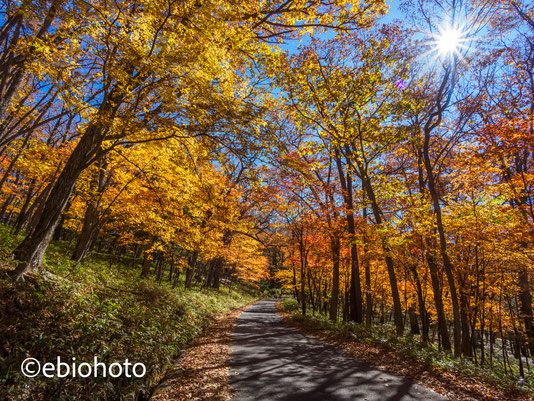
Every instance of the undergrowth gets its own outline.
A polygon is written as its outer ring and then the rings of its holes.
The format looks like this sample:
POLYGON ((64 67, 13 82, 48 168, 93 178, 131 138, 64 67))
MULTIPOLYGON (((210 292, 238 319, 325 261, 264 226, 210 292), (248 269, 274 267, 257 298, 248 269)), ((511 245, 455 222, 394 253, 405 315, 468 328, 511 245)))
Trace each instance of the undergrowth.
POLYGON ((256 297, 240 288, 215 290, 193 290, 173 289, 166 283, 139 279, 139 267, 111 264, 105 258, 76 265, 67 259, 64 244, 53 244, 46 255, 46 269, 54 275, 48 277, 30 276, 25 282, 15 283, 7 274, 12 267, 7 259, 17 241, 4 227, 0 227, 0 362, 0 399, 13 400, 143 400, 149 387, 181 352, 218 314, 251 303, 256 297), (41 375, 30 379, 22 375, 20 365, 25 358, 32 357, 43 363, 56 360, 58 356, 65 362, 75 357, 77 363, 93 362, 95 356, 102 363, 122 362, 127 358, 132 363, 142 362, 148 368, 145 378, 46 378, 41 375))

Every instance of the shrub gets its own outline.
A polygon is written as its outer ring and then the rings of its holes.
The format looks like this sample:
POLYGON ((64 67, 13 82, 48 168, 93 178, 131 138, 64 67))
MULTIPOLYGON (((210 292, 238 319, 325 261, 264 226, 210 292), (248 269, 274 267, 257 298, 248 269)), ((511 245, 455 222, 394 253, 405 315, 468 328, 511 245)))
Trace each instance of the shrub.
POLYGON ((292 313, 298 311, 300 308, 300 306, 296 299, 292 298, 290 298, 282 300, 280 304, 283 310, 288 313, 292 313))

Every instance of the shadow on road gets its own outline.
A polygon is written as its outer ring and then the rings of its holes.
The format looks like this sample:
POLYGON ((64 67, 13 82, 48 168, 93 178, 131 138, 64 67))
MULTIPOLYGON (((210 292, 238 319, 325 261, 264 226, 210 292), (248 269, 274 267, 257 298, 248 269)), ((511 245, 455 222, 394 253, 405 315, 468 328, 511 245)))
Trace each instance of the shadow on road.
POLYGON ((259 400, 311 401, 358 400, 375 401, 424 400, 446 400, 436 393, 414 384, 409 380, 383 372, 364 362, 357 360, 344 352, 325 343, 320 340, 306 335, 286 324, 279 316, 274 307, 274 301, 263 301, 244 311, 237 321, 234 333, 230 359, 231 383, 237 393, 232 400, 240 401, 259 400))

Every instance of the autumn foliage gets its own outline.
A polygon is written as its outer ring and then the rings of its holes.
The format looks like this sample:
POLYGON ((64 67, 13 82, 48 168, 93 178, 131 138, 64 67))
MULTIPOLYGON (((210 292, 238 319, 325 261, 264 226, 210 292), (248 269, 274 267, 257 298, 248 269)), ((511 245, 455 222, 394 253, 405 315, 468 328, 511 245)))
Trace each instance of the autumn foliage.
POLYGON ((43 0, 1 2, 0 65, 0 220, 23 238, 12 255, 15 281, 47 268, 42 259, 51 240, 67 241, 73 265, 99 253, 130 259, 142 278, 166 279, 176 285, 217 288, 241 280, 281 287, 298 300, 302 313, 325 313, 333 322, 341 319, 369 326, 391 322, 399 337, 409 330, 424 346, 435 344, 443 351, 527 377, 534 348, 533 280, 534 88, 533 6, 521 1, 405 2, 406 24, 396 24, 383 1, 218 1, 84 1, 43 0), (458 29, 459 42, 452 52, 438 48, 440 31, 458 29))

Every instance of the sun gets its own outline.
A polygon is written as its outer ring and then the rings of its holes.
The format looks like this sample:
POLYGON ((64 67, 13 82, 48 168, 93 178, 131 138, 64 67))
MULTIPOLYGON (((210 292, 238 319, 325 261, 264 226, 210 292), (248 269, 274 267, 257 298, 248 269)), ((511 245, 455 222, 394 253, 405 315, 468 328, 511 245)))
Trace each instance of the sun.
POLYGON ((460 29, 452 28, 443 29, 439 34, 435 36, 435 44, 440 54, 445 55, 451 55, 458 52, 460 47, 462 46, 463 34, 460 29))

